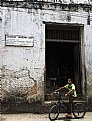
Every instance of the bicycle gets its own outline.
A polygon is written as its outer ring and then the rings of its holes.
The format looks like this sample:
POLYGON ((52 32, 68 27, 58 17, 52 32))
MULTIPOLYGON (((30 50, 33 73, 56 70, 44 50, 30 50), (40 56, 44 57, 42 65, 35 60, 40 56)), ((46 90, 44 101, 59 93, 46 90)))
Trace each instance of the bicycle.
MULTIPOLYGON (((58 96, 59 94, 59 98, 57 102, 57 103, 52 106, 49 111, 49 119, 52 121, 52 120, 56 120, 58 117, 62 108, 66 111, 67 111, 67 107, 65 106, 63 101, 61 100, 61 96, 60 92, 57 92, 58 96)), ((75 118, 83 118, 85 116, 86 110, 86 103, 84 102, 77 102, 74 104, 73 102, 72 108, 72 112, 75 118)))

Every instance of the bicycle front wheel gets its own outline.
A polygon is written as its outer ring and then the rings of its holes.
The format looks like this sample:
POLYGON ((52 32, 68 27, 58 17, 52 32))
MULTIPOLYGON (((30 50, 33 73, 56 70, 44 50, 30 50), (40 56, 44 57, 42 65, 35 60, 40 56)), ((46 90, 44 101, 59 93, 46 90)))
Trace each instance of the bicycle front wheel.
POLYGON ((59 114, 59 109, 58 105, 53 105, 50 110, 49 113, 49 119, 52 120, 56 120, 58 118, 59 114))
POLYGON ((77 118, 83 118, 86 112, 86 107, 85 103, 76 103, 73 107, 73 115, 77 118))

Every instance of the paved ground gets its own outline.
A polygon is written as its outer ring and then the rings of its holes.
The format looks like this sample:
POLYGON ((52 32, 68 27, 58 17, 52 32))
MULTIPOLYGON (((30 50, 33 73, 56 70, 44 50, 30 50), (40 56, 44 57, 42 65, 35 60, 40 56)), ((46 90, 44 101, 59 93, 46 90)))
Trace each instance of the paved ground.
MULTIPOLYGON (((48 114, 37 114, 28 113, 24 114, 2 114, 1 117, 1 121, 50 121, 48 117, 48 114)), ((63 118, 62 119, 60 115, 57 121, 92 121, 92 112, 87 112, 84 118, 80 119, 74 119, 74 118, 72 119, 68 119, 64 118, 65 114, 63 114, 63 118)))

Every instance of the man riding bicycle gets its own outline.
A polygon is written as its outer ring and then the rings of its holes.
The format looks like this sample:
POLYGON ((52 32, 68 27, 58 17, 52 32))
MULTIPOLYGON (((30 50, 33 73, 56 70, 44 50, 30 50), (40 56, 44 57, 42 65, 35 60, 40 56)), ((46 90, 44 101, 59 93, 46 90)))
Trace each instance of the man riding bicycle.
POLYGON ((77 96, 75 86, 73 83, 72 79, 68 79, 68 84, 63 87, 58 88, 60 89, 55 90, 55 92, 59 91, 64 88, 68 90, 68 93, 64 95, 66 96, 69 96, 69 102, 68 111, 66 117, 67 117, 71 118, 72 116, 72 106, 73 102, 77 96))

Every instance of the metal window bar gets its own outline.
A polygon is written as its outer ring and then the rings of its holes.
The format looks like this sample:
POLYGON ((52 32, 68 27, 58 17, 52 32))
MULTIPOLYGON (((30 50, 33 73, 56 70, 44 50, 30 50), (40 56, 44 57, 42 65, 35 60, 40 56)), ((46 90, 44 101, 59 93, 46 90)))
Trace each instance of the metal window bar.
POLYGON ((72 30, 64 29, 65 30, 59 29, 55 29, 47 28, 46 31, 46 39, 51 39, 64 40, 79 40, 79 29, 77 30, 70 29, 72 30))

